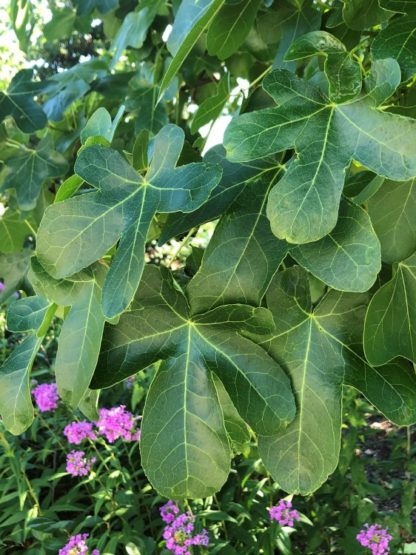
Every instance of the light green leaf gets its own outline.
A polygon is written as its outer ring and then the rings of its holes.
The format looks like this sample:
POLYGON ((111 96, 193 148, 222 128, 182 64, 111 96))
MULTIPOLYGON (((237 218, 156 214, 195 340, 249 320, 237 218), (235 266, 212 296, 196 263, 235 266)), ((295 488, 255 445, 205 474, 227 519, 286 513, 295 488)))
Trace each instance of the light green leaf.
POLYGON ((368 211, 374 227, 381 244, 381 252, 383 261, 390 263, 397 262, 409 257, 416 249, 416 223, 415 219, 416 209, 416 179, 403 182, 395 182, 386 180, 381 187, 370 199, 368 205, 368 211))
POLYGON ((270 226, 265 213, 267 194, 274 181, 264 178, 247 186, 219 222, 205 252, 200 268, 188 286, 192 313, 204 312, 220 305, 236 302, 241 302, 258 306, 272 278, 288 251, 289 246, 286 242, 280 241, 270 232, 270 226))
POLYGON ((65 200, 73 196, 77 192, 84 182, 82 178, 75 174, 66 179, 60 186, 55 196, 54 202, 60 202, 65 200))
POLYGON ((98 265, 92 269, 87 270, 66 280, 56 280, 49 276, 36 259, 32 259, 30 279, 35 291, 52 302, 64 306, 72 306, 64 321, 60 334, 55 365, 56 380, 60 396, 66 403, 75 408, 79 405, 87 390, 91 380, 98 358, 105 320, 102 312, 101 297, 101 288, 104 277, 104 269, 98 265))
POLYGON ((344 382, 360 389, 368 399, 390 418, 403 424, 407 424, 416 418, 416 379, 407 372, 402 375, 395 373, 390 369, 371 368, 357 349, 361 339, 363 314, 366 306, 367 296, 330 291, 313 310, 311 303, 307 274, 297 266, 276 275, 266 296, 267 302, 275 317, 276 330, 270 337, 260 340, 262 344, 290 375, 297 403, 296 419, 274 437, 259 438, 260 454, 268 470, 283 489, 291 493, 307 494, 317 489, 337 467, 340 444, 342 387, 344 382))
POLYGON ((342 291, 365 292, 373 285, 381 268, 380 244, 366 211, 349 201, 345 200, 341 202, 338 222, 332 232, 317 242, 300 245, 291 249, 290 254, 298 263, 331 287, 342 291))
POLYGON ((7 168, 8 172, 0 189, 6 190, 11 188, 15 189, 17 201, 19 206, 22 210, 31 210, 35 208, 37 200, 41 192, 42 186, 51 179, 65 174, 68 168, 68 164, 63 156, 53 149, 53 142, 51 136, 47 135, 39 144, 36 149, 29 149, 25 147, 15 156, 7 160, 7 168))
POLYGON ((28 428, 33 420, 34 412, 31 399, 30 384, 30 372, 36 355, 42 343, 43 335, 39 336, 34 331, 38 329, 44 329, 50 321, 52 315, 49 311, 47 302, 37 297, 27 297, 14 302, 10 307, 8 315, 8 325, 11 330, 20 332, 27 331, 33 331, 22 342, 15 346, 12 352, 0 369, 0 414, 7 430, 16 435, 20 434, 28 428))
POLYGON ((149 28, 162 4, 162 0, 145 0, 140 3, 138 11, 128 13, 123 20, 122 24, 113 41, 111 47, 111 51, 114 51, 111 67, 114 67, 127 47, 141 48, 145 40, 149 28))
POLYGON ((89 420, 94 421, 98 420, 99 415, 98 410, 98 405, 100 390, 94 390, 88 389, 78 405, 79 410, 86 416, 89 420))
POLYGON ((400 66, 404 80, 410 79, 416 72, 416 14, 413 13, 408 16, 393 19, 386 27, 377 34, 372 44, 371 52, 375 59, 390 58, 396 59, 400 66))
POLYGON ((396 60, 392 58, 388 58, 384 59, 377 59, 373 61, 370 72, 369 73, 365 80, 364 87, 367 94, 369 96, 374 100, 376 106, 382 104, 392 96, 401 82, 401 76, 400 67, 396 60))
POLYGON ((115 130, 124 112, 124 106, 121 105, 115 117, 113 122, 110 114, 105 108, 101 107, 96 110, 89 119, 80 134, 81 142, 84 145, 89 137, 103 137, 110 143, 112 142, 115 130))
POLYGON ((325 57, 324 70, 329 83, 329 95, 330 99, 336 102, 343 102, 355 98, 361 90, 362 83, 360 66, 351 56, 341 41, 326 31, 313 31, 302 36, 292 43, 285 56, 285 61, 291 61, 304 59, 315 55, 319 55, 325 57))
POLYGON ((173 57, 160 85, 159 99, 161 98, 193 47, 201 35, 209 26, 226 1, 224 0, 183 0, 176 15, 173 27, 167 43, 168 48, 173 57))
POLYGON ((65 7, 53 13, 50 21, 43 26, 43 34, 48 41, 61 40, 66 37, 70 36, 74 29, 74 25, 76 20, 76 14, 74 10, 68 7, 65 7))
POLYGON ((221 114, 226 103, 229 98, 230 90, 230 78, 229 74, 224 74, 218 84, 217 90, 216 94, 207 98, 202 102, 194 116, 191 127, 191 133, 196 133, 201 127, 218 118, 221 114))
POLYGON ((216 55, 220 60, 224 60, 237 51, 248 35, 254 23, 259 8, 262 0, 242 0, 236 4, 225 4, 221 9, 212 22, 209 28, 207 36, 207 44, 209 55, 216 55))
POLYGON ((17 125, 24 133, 31 133, 43 128, 47 122, 46 116, 42 108, 33 100, 33 96, 37 95, 44 85, 43 83, 31 81, 33 74, 33 70, 29 69, 25 69, 18 72, 13 78, 7 91, 0 92, 0 122, 4 120, 5 116, 12 115, 17 125))
POLYGON ((233 120, 226 131, 224 141, 231 161, 244 162, 295 147, 297 155, 288 165, 287 172, 270 193, 267 210, 273 232, 279 239, 285 239, 291 243, 308 243, 319 239, 332 231, 337 221, 339 203, 344 181, 346 168, 353 159, 380 175, 397 180, 406 180, 416 175, 416 154, 414 148, 416 137, 416 124, 414 120, 378 110, 370 99, 365 98, 338 105, 327 101, 313 85, 284 70, 276 70, 264 79, 264 88, 279 105, 275 107, 245 114, 233 120))
POLYGON ((120 239, 119 245, 106 279, 103 291, 103 305, 105 315, 110 318, 122 312, 129 305, 139 284, 144 264, 144 248, 148 229, 156 212, 193 211, 205 201, 221 176, 220 168, 211 164, 195 163, 174 168, 185 140, 183 130, 173 125, 167 125, 154 140, 153 158, 148 173, 144 179, 134 170, 118 152, 98 145, 86 148, 80 153, 75 165, 75 170, 80 177, 99 189, 51 206, 47 209, 39 229, 37 247, 39 260, 46 270, 55 278, 67 277, 91 264, 102 256, 120 239))
MULTIPOLYGON (((200 384, 198 403, 192 410, 200 416, 205 407, 215 415, 217 410, 209 372, 217 374, 240 415, 254 430, 263 434, 273 434, 294 417, 294 404, 288 380, 278 365, 259 347, 238 332, 242 330, 260 333, 270 332, 273 323, 267 310, 238 304, 219 307, 207 313, 191 318, 187 301, 166 269, 147 265, 140 288, 130 311, 122 315, 118 326, 108 326, 104 335, 102 350, 93 381, 92 387, 105 387, 119 381, 161 359, 165 360, 156 379, 155 393, 147 399, 142 431, 141 451, 145 471, 158 491, 177 497, 199 497, 211 494, 226 479, 224 458, 219 444, 203 434, 195 438, 191 420, 184 421, 183 398, 187 403, 195 391, 196 383, 200 384), (202 473, 202 463, 185 474, 184 467, 189 451, 186 445, 192 435, 192 442, 201 452, 202 461, 206 460, 202 453, 215 452, 216 465, 211 463, 210 483, 204 489, 202 485, 206 480, 206 475, 202 473), (155 442, 155 435, 165 427, 175 439, 155 442), (174 396, 168 388, 162 395, 161 380, 177 389, 174 396), (176 465, 180 471, 179 477, 170 471, 176 465), (157 408, 164 399, 163 417, 157 408), (171 461, 168 469, 163 463, 163 471, 160 463, 166 460, 171 461), (176 447, 173 459, 172 445, 176 447), (177 418, 183 425, 177 424, 177 418)), ((219 433, 219 423, 213 427, 219 433)))
POLYGON ((24 219, 19 213, 8 208, 0 218, 0 253, 11 253, 21 251, 26 239, 31 235, 33 235, 34 230, 28 219, 24 219))
POLYGON ((399 263, 391 280, 380 288, 374 295, 369 305, 365 320, 364 339, 364 348, 366 356, 370 363, 374 365, 381 365, 400 355, 416 363, 416 253, 405 260, 399 263))

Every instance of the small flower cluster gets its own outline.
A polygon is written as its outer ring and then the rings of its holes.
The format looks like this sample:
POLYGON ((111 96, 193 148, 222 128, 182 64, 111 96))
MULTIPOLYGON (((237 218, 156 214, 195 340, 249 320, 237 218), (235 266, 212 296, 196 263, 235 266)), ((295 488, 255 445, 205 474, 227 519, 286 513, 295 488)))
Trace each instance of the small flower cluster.
POLYGON ((388 533, 387 529, 382 528, 380 524, 372 524, 374 525, 365 524, 364 527, 356 537, 357 540, 363 547, 367 547, 371 551, 372 555, 385 555, 389 553, 389 543, 393 537, 388 533))
POLYGON ((140 439, 141 433, 141 429, 136 427, 135 417, 128 411, 124 405, 107 409, 103 408, 99 410, 99 419, 96 424, 99 432, 102 435, 111 443, 120 438, 124 439, 126 441, 135 441, 140 439))
MULTIPOLYGON (((71 536, 68 542, 63 548, 59 550, 59 555, 88 555, 89 551, 86 542, 90 534, 87 533, 71 536)), ((91 551, 91 555, 100 555, 99 549, 95 549, 91 551)))
POLYGON ((67 455, 66 464, 66 468, 67 472, 74 476, 85 476, 89 474, 92 466, 96 461, 95 457, 87 458, 85 452, 80 450, 73 450, 67 455))
POLYGON ((160 508, 160 514, 166 525, 164 529, 163 536, 166 542, 166 549, 176 555, 191 555, 192 546, 208 546, 209 541, 208 532, 204 528, 200 533, 194 534, 194 518, 189 512, 185 513, 180 513, 179 507, 170 500, 160 508))
POLYGON ((288 500, 281 499, 278 504, 268 509, 270 518, 277 521, 281 526, 287 526, 294 527, 294 520, 299 521, 300 518, 297 510, 292 510, 292 502, 288 500))
POLYGON ((93 423, 85 421, 79 422, 73 422, 67 425, 64 430, 64 434, 66 437, 69 443, 75 444, 79 444, 85 439, 89 439, 93 440, 97 439, 97 437, 93 430, 93 423))
POLYGON ((45 384, 47 383, 36 386, 32 391, 32 393, 35 399, 35 402, 40 412, 45 412, 56 409, 58 405, 59 398, 56 384, 45 384))
POLYGON ((0 293, 5 290, 5 286, 3 282, 0 281, 0 293))

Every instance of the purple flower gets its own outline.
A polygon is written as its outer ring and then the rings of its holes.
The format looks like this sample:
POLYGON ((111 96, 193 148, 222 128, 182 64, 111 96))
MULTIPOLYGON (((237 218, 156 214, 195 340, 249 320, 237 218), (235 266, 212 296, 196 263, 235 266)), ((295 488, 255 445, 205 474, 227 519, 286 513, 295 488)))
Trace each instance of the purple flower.
POLYGON ((36 404, 40 412, 44 412, 57 409, 58 403, 58 398, 59 400, 56 384, 52 383, 53 384, 43 384, 39 385, 32 390, 32 393, 35 399, 36 404))
MULTIPOLYGON (((59 550, 59 555, 81 555, 85 554, 88 555, 88 547, 86 541, 90 535, 87 533, 71 536, 68 542, 63 548, 59 550)), ((91 553, 91 555, 100 555, 99 549, 94 549, 91 553)))
POLYGON ((0 281, 0 293, 5 290, 5 286, 3 282, 0 281))
POLYGON ((139 428, 135 429, 136 423, 136 419, 133 414, 126 410, 124 404, 110 409, 103 408, 99 410, 99 419, 96 424, 100 433, 112 444, 117 438, 122 438, 126 441, 134 441, 140 439, 141 432, 139 428))
POLYGON ((164 522, 169 524, 173 522, 180 511, 178 507, 173 501, 169 500, 167 503, 160 508, 160 514, 164 522))
POLYGON ((66 462, 67 462, 66 467, 67 472, 74 476, 85 476, 89 474, 92 466, 96 461, 95 456, 90 459, 87 458, 84 451, 79 451, 73 450, 67 455, 66 462))
POLYGON ((96 436, 93 431, 93 427, 92 423, 85 421, 79 422, 72 422, 66 426, 63 433, 66 437, 69 443, 76 444, 80 444, 84 439, 88 438, 92 440, 96 440, 96 436))
POLYGON ((357 541, 364 547, 366 547, 371 551, 372 555, 384 555, 389 553, 389 543, 392 537, 388 532, 387 529, 382 528, 380 524, 372 524, 374 525, 365 524, 364 527, 356 537, 357 541))
POLYGON ((193 545, 198 545, 207 546, 209 543, 208 531, 204 528, 200 533, 194 534, 194 518, 189 512, 179 514, 179 508, 174 502, 168 501, 165 505, 160 508, 160 513, 163 519, 167 524, 164 529, 163 536, 166 542, 166 549, 170 551, 175 555, 191 555, 191 549, 193 545))
POLYGON ((294 527, 294 520, 299 521, 300 518, 297 510, 292 510, 292 505, 291 501, 286 501, 281 499, 278 504, 268 509, 270 518, 277 521, 281 526, 287 526, 294 527))

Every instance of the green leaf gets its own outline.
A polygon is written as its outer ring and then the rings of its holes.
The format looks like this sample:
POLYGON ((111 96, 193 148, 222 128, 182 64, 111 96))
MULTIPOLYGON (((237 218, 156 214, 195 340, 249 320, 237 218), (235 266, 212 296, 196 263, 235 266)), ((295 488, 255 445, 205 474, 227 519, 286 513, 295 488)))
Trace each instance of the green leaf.
POLYGON ((149 135, 149 131, 144 128, 137 136, 134 144, 133 151, 133 166, 137 171, 141 171, 147 169, 148 165, 148 155, 149 135))
POLYGON ((382 7, 379 0, 343 0, 344 4, 343 11, 343 18, 347 26, 355 30, 363 30, 373 26, 384 22, 394 15, 394 12, 382 7))
POLYGON ((78 406, 79 409, 89 420, 94 421, 98 420, 99 415, 98 410, 98 404, 100 392, 99 390, 94 390, 88 389, 81 400, 78 406))
POLYGON ((380 244, 373 228, 367 212, 357 205, 345 200, 341 202, 338 222, 332 232, 317 242, 300 245, 291 249, 290 254, 298 263, 332 288, 344 291, 359 292, 365 292, 373 285, 381 268, 380 244))
POLYGON ((60 186, 55 196, 54 202, 60 202, 65 200, 73 196, 79 189, 83 185, 84 181, 80 177, 75 174, 66 179, 60 186))
POLYGON ((219 145, 208 151, 204 158, 205 162, 220 164, 222 168, 222 177, 220 181, 213 190, 208 200, 197 210, 190 213, 185 213, 179 212, 168 215, 166 222, 163 228, 159 242, 163 243, 174 236, 187 231, 193 227, 196 227, 208 221, 216 219, 225 211, 241 192, 246 184, 256 179, 260 175, 268 172, 272 172, 276 169, 260 161, 242 165, 230 163, 225 157, 225 152, 223 147, 219 145))
POLYGON ((212 374, 214 384, 221 407, 223 412, 225 428, 231 445, 236 453, 241 453, 244 449, 245 444, 250 441, 250 435, 248 427, 237 411, 222 383, 216 375, 212 374))
POLYGON ((37 297, 27 297, 14 302, 10 307, 8 315, 8 323, 9 329, 20 332, 27 331, 32 331, 22 342, 15 346, 12 352, 0 369, 0 414, 7 430, 16 435, 20 434, 26 430, 32 422, 34 414, 30 389, 30 371, 34 360, 43 340, 43 335, 39 336, 34 331, 42 327, 46 319, 50 320, 47 302, 37 297))
POLYGON ((18 72, 13 78, 7 91, 0 92, 0 123, 6 116, 11 115, 14 119, 19 129, 26 133, 32 133, 46 126, 47 120, 46 116, 43 110, 32 98, 37 95, 44 85, 39 82, 32 82, 33 70, 29 69, 25 69, 18 72))
POLYGON ((128 111, 134 115, 135 133, 147 130, 154 134, 160 131, 164 125, 168 124, 168 118, 165 103, 156 104, 159 90, 158 87, 151 85, 144 85, 135 89, 126 101, 126 107, 128 111))
POLYGON ((191 318, 187 300, 164 267, 147 266, 140 288, 130 311, 122 315, 118 326, 107 326, 104 336, 102 350, 93 381, 92 387, 105 387, 119 381, 161 359, 165 359, 152 385, 152 392, 147 399, 143 422, 141 448, 143 465, 150 480, 160 493, 175 497, 204 497, 220 487, 226 478, 225 456, 222 446, 209 431, 203 434, 194 418, 214 418, 213 427, 220 436, 226 432, 221 430, 216 399, 209 373, 216 372, 240 415, 254 430, 263 434, 274 433, 294 417, 295 409, 288 379, 277 364, 259 347, 239 333, 242 329, 252 333, 267 333, 274 327, 268 310, 238 304, 223 306, 191 318), (205 453, 213 456, 208 484, 206 472, 207 459, 205 453), (167 437, 166 441, 155 441, 158 433, 167 437), (190 407, 195 417, 185 419, 190 407), (199 403, 193 403, 197 392, 199 403), (195 445, 201 456, 194 454, 195 445), (163 412, 159 409, 163 401, 163 412))
POLYGON ((138 11, 128 13, 124 19, 111 45, 111 51, 114 51, 111 67, 114 67, 127 47, 141 48, 146 38, 148 30, 162 4, 162 0, 145 0, 140 3, 138 11))
POLYGON ((237 51, 248 35, 254 23, 259 8, 262 0, 242 0, 236 4, 225 4, 221 9, 212 22, 209 28, 207 36, 207 45, 209 54, 217 56, 220 60, 224 60, 237 51))
POLYGON ((370 363, 374 365, 381 365, 400 355, 416 363, 416 253, 403 261, 399 262, 391 280, 380 288, 374 295, 369 305, 365 320, 364 341, 365 354, 370 363))
POLYGON ((397 180, 406 180, 416 175, 416 156, 413 146, 416 139, 416 126, 414 120, 377 110, 370 99, 364 98, 341 104, 329 103, 313 85, 284 70, 276 70, 265 78, 263 87, 280 106, 245 114, 233 120, 227 128, 224 139, 230 161, 243 162, 263 157, 290 148, 295 148, 297 155, 288 165, 287 172, 270 193, 267 210, 273 232, 279 239, 285 239, 291 243, 308 243, 319 239, 332 231, 337 221, 339 203, 344 181, 345 170, 351 160, 355 160, 380 175, 397 180))
POLYGON ((416 14, 413 13, 408 16, 393 19, 388 25, 376 35, 371 48, 372 55, 375 59, 390 58, 396 59, 400 66, 404 80, 410 79, 416 72, 416 37, 415 33, 416 23, 416 14))
POLYGON ((77 7, 77 14, 81 16, 90 14, 96 8, 100 13, 105 14, 114 9, 118 6, 118 0, 72 0, 74 5, 77 7))
POLYGON ((34 209, 44 184, 53 178, 58 177, 66 173, 68 165, 64 157, 59 153, 53 149, 53 142, 51 136, 47 135, 39 144, 36 149, 29 149, 25 147, 15 156, 8 159, 6 165, 8 172, 1 187, 1 190, 14 189, 16 193, 17 203, 22 210, 30 210, 34 209))
POLYGON ((286 54, 284 59, 288 61, 301 60, 315 55, 319 55, 325 57, 324 70, 329 83, 329 98, 335 102, 343 102, 353 99, 360 93, 362 84, 360 67, 356 61, 354 61, 342 42, 326 31, 314 31, 304 35, 299 38, 291 45, 286 54))
POLYGON ((392 58, 387 58, 385 59, 377 59, 373 61, 370 72, 365 80, 364 87, 367 94, 369 96, 374 100, 376 106, 382 104, 392 96, 401 82, 401 76, 400 67, 396 60, 392 58))
POLYGON ((29 220, 22 217, 19 213, 8 208, 0 218, 0 253, 11 253, 21 251, 26 240, 29 236, 34 234, 33 228, 29 220))
POLYGON ((207 98, 202 102, 194 116, 191 127, 191 133, 195 133, 203 126, 216 119, 220 116, 229 97, 230 91, 230 78, 229 74, 224 74, 218 84, 216 94, 207 98))
POLYGON ((173 57, 160 85, 159 100, 168 87, 171 81, 178 71, 199 38, 208 27, 224 4, 226 0, 183 0, 176 15, 173 27, 167 43, 168 48, 173 57))
POLYGON ((105 315, 110 318, 122 312, 129 305, 139 284, 144 264, 144 248, 148 229, 156 212, 193 211, 205 201, 221 176, 220 168, 211 164, 195 163, 175 168, 184 140, 184 131, 173 125, 167 125, 154 139, 153 158, 144 180, 117 151, 97 145, 83 149, 75 163, 75 170, 80 177, 98 189, 53 205, 47 209, 39 229, 37 247, 39 261, 54 278, 66 277, 88 266, 106 253, 117 241, 121 239, 105 282, 103 292, 103 305, 105 315))
POLYGON ((381 253, 383 261, 389 263, 398 262, 407 258, 416 250, 416 224, 414 216, 416 212, 416 180, 401 182, 395 182, 386 180, 381 187, 370 199, 368 205, 368 211, 374 227, 381 244, 381 253))
POLYGON ((76 15, 75 11, 68 7, 52 13, 52 19, 43 26, 43 34, 48 41, 61 40, 65 37, 69 37, 73 31, 76 19, 76 15))
POLYGON ((73 276, 67 280, 56 280, 49 276, 36 259, 32 259, 30 275, 30 280, 36 292, 50 301, 63 306, 72 306, 66 317, 61 330, 55 364, 56 380, 60 396, 66 403, 75 408, 78 406, 88 389, 98 358, 105 320, 102 312, 101 297, 101 289, 104 276, 104 268, 99 265, 73 276))
POLYGON ((110 143, 112 142, 116 128, 124 112, 124 106, 122 105, 119 109, 113 122, 110 114, 105 108, 101 107, 96 110, 89 119, 80 134, 81 142, 84 145, 89 137, 101 137, 105 139, 110 143))
POLYGON ((32 251, 26 249, 21 252, 17 252, 8 254, 0 254, 0 277, 5 287, 3 291, 0 291, 0 303, 2 302, 15 292, 19 285, 26 275, 28 270, 30 258, 32 251))
POLYGON ((337 467, 340 446, 342 386, 344 382, 360 389, 368 399, 390 418, 403 424, 416 419, 416 379, 407 372, 401 375, 391 369, 371 368, 357 349, 361 339, 363 315, 366 307, 367 296, 331 291, 325 295, 316 308, 312 308, 306 272, 295 266, 276 275, 266 296, 267 302, 275 317, 276 331, 269 337, 262 339, 261 343, 290 375, 298 407, 295 420, 273 437, 259 438, 260 455, 273 477, 284 490, 293 493, 307 494, 317 489, 337 467))
POLYGON ((268 191, 274 180, 264 179, 253 183, 246 187, 220 221, 206 250, 200 268, 188 286, 192 312, 197 313, 213 309, 218 306, 234 302, 241 302, 258 306, 274 274, 289 250, 287 243, 278 240, 270 231, 270 226, 265 213, 265 207, 268 191))

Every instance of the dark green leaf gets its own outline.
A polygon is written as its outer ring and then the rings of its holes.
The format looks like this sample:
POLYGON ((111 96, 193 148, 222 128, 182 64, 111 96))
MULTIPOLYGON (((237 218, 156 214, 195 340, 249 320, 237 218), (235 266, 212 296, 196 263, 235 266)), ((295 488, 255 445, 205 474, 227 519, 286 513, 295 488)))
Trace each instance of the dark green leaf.
POLYGON ((344 4, 343 11, 343 18, 348 27, 355 30, 363 30, 388 20, 395 13, 379 5, 381 0, 343 0, 344 4))

